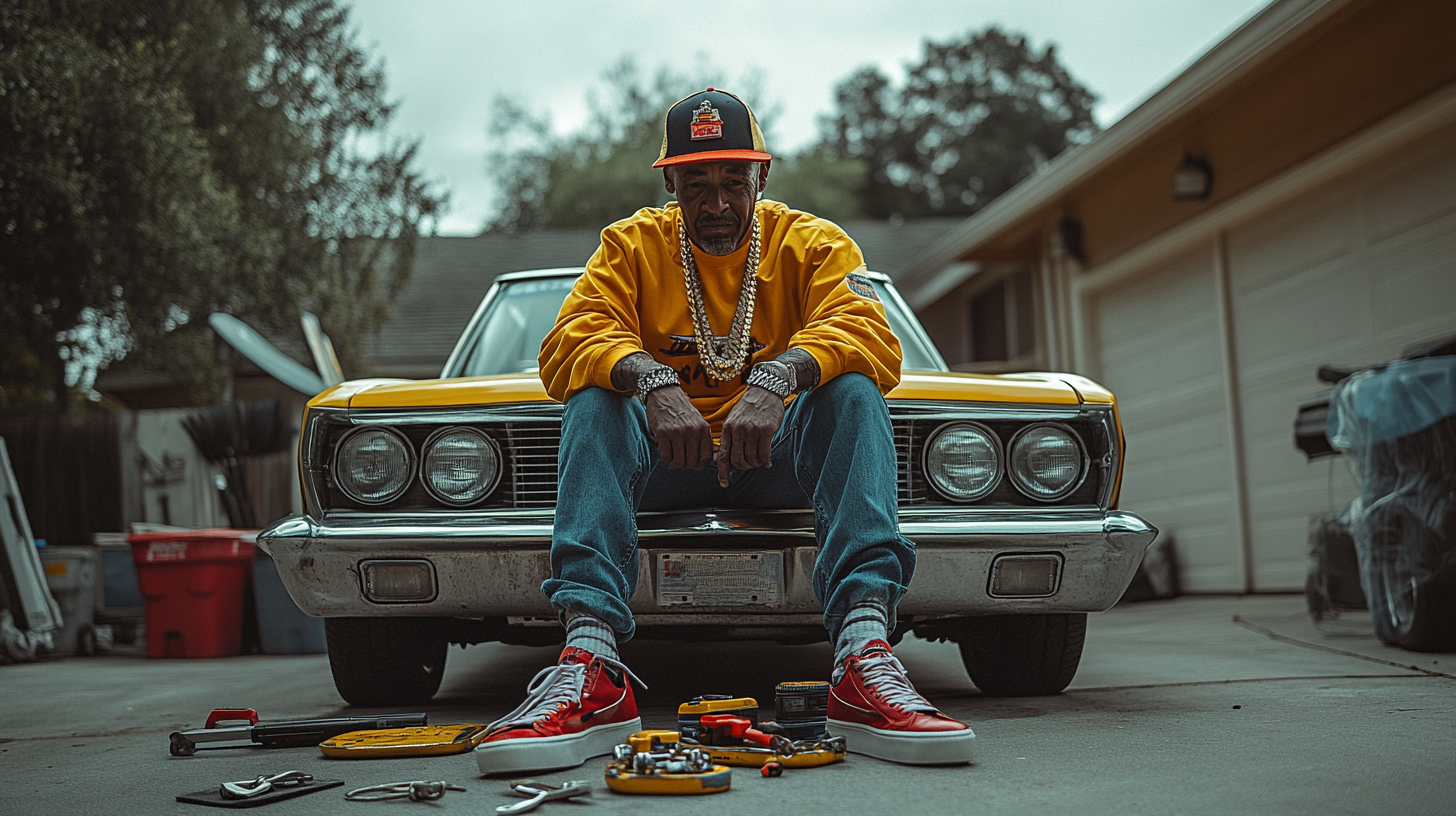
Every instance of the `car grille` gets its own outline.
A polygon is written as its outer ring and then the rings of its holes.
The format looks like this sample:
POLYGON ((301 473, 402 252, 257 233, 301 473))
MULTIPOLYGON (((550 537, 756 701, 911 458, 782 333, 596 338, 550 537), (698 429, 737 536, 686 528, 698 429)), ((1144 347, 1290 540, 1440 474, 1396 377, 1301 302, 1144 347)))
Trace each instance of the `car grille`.
POLYGON ((898 504, 902 505, 922 503, 926 501, 926 488, 924 479, 912 453, 921 449, 925 434, 924 423, 916 423, 909 420, 893 420, 893 429, 897 460, 898 504))
MULTIPOLYGON (((512 423, 505 426, 505 439, 508 445, 511 468, 511 506, 521 508, 554 506, 557 500, 558 454, 560 443, 560 425, 556 423, 512 423)), ((903 505, 926 502, 925 480, 913 462, 912 451, 917 450, 924 441, 924 423, 916 423, 906 420, 896 420, 894 424, 894 436, 897 458, 898 502, 903 505)))
POLYGON ((505 440, 508 446, 511 471, 511 505, 518 508, 554 507, 557 499, 558 457, 561 432, 560 423, 510 423, 505 426, 505 440))

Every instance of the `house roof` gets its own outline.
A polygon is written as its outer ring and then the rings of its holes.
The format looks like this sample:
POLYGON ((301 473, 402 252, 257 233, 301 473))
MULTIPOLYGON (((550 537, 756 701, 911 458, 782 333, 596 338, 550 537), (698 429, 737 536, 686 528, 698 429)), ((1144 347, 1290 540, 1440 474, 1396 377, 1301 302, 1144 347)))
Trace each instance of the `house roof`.
MULTIPOLYGON (((365 345, 368 372, 345 372, 346 376, 370 375, 420 378, 437 376, 456 341, 494 280, 506 272, 584 265, 599 245, 599 229, 570 229, 465 237, 428 237, 419 239, 413 274, 378 334, 365 345)), ((962 221, 958 218, 937 218, 847 222, 840 225, 862 247, 868 267, 896 278, 922 249, 962 221)))
MULTIPOLYGON (((509 271, 583 265, 599 245, 599 229, 571 229, 460 237, 427 237, 418 239, 413 273, 406 287, 393 304, 388 319, 364 348, 370 376, 437 377, 451 349, 496 277, 509 271)), ((345 372, 348 377, 358 376, 353 372, 345 372)))

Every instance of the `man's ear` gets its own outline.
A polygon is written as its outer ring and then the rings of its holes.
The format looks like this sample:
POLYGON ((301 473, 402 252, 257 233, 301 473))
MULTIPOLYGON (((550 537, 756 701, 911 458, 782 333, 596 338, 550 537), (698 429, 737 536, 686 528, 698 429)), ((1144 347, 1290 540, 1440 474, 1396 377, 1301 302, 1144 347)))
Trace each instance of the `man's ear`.
POLYGON ((675 186, 672 175, 672 168, 664 166, 663 171, 664 183, 666 191, 671 194, 676 194, 675 186))
POLYGON ((768 178, 771 164, 771 161, 765 161, 759 164, 758 190, 760 197, 766 188, 768 178))

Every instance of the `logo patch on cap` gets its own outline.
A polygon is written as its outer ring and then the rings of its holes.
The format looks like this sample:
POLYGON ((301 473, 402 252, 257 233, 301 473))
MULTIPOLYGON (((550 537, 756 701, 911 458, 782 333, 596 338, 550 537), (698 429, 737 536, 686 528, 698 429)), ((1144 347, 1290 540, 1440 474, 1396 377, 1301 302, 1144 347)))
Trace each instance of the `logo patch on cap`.
POLYGON ((696 141, 723 138, 723 123, 718 110, 712 106, 711 101, 705 100, 693 111, 693 117, 690 123, 690 141, 696 141))

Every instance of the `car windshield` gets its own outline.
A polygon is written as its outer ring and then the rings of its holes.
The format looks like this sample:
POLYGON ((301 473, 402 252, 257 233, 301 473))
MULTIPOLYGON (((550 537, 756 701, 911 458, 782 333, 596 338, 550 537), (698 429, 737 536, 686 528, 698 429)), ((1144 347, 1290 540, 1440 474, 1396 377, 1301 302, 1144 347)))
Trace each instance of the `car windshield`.
MULTIPOLYGON (((446 376, 481 376, 538 371, 537 356, 541 343, 557 318, 561 305, 575 281, 574 277, 563 276, 504 282, 464 350, 455 370, 446 372, 446 376)), ((905 370, 945 370, 945 365, 899 297, 882 282, 874 279, 873 284, 885 307, 890 328, 901 341, 905 370)))

